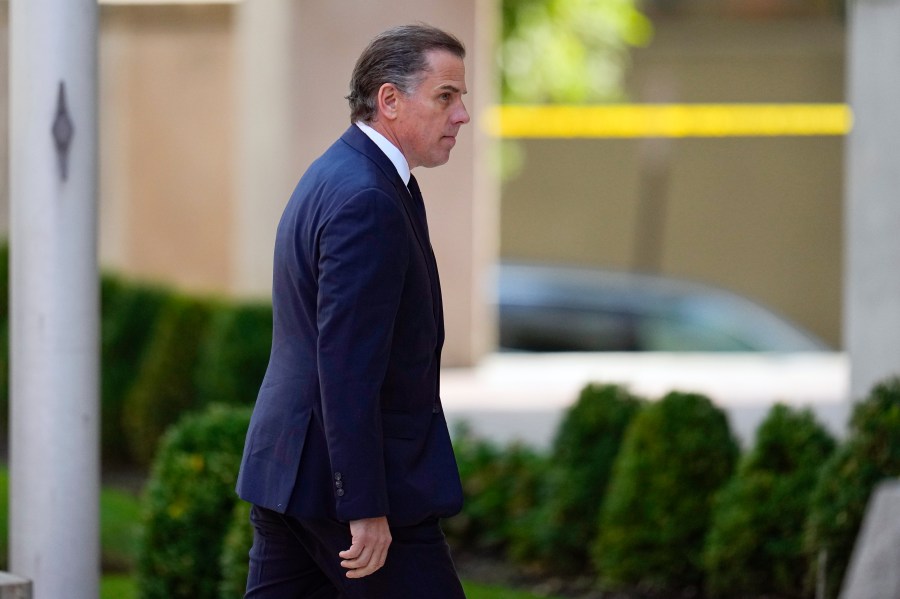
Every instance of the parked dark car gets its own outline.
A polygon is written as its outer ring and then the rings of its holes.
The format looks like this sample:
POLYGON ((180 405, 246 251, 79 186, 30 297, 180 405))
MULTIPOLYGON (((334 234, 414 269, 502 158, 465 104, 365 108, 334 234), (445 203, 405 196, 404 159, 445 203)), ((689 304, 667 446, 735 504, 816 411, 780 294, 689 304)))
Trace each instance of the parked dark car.
POLYGON ((665 277, 614 271, 520 263, 501 263, 496 271, 499 319, 499 343, 502 350, 546 352, 578 351, 769 352, 787 352, 832 351, 824 342, 768 309, 736 294, 711 286, 665 277))

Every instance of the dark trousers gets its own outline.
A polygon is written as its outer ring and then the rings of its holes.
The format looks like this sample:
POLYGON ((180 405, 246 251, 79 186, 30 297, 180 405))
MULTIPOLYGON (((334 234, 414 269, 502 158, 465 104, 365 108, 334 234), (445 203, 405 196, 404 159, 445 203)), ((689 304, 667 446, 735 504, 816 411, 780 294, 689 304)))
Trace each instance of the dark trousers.
POLYGON ((329 520, 301 520, 252 505, 250 516, 254 529, 254 539, 250 554, 250 567, 245 599, 423 599, 466 599, 455 570, 446 541, 436 519, 415 526, 391 528, 392 539, 385 565, 374 573, 361 579, 348 579, 337 554, 351 546, 349 527, 346 523, 329 520))

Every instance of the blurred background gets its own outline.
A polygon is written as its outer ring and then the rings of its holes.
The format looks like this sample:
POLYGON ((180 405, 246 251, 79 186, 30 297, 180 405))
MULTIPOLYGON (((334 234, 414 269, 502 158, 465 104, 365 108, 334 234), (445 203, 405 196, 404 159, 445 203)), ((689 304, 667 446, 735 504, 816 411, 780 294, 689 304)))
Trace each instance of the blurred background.
MULTIPOLYGON (((877 281, 885 264, 846 269, 845 157, 851 122, 847 105, 847 6, 835 0, 274 0, 100 0, 99 46, 101 330, 104 482, 128 490, 119 510, 104 506, 103 571, 141 572, 144 587, 162 578, 151 562, 154 547, 138 552, 134 492, 143 489, 151 463, 172 464, 170 487, 148 485, 146 526, 171 529, 171 544, 188 543, 185 521, 170 508, 191 492, 195 505, 210 506, 209 496, 229 500, 209 522, 225 522, 247 415, 265 368, 270 341, 272 248, 277 220, 299 176, 349 125, 345 95, 354 61, 373 35, 397 23, 424 21, 456 33, 467 47, 468 108, 473 116, 447 165, 419 173, 442 280, 447 333, 441 391, 471 506, 455 523, 456 540, 497 552, 515 531, 556 521, 532 509, 543 498, 576 494, 596 511, 604 487, 569 474, 591 461, 576 451, 624 432, 626 421, 603 416, 621 403, 660 406, 681 402, 685 413, 713 415, 664 427, 711 444, 686 458, 661 442, 659 455, 687 465, 728 455, 752 446, 753 432, 766 415, 808 406, 831 432, 843 433, 851 407, 845 319, 846 273, 877 281), (204 461, 194 437, 213 454, 229 457, 204 461), (544 454, 531 477, 532 448, 544 454), (487 522, 506 526, 498 541, 487 522)), ((9 2, 0 2, 0 238, 9 232, 9 2)), ((201 539, 189 551, 212 570, 206 578, 187 566, 172 579, 207 582, 218 577, 220 529, 214 543, 201 539)), ((240 589, 248 539, 237 536, 223 570, 240 589)), ((661 504, 699 494, 691 479, 673 475, 686 489, 661 491, 661 504)), ((897 385, 873 397, 895 412, 897 385)), ((893 323, 889 310, 875 320, 860 301, 861 321, 893 323)), ((553 538, 533 535, 548 556, 558 550, 553 538)), ((578 510, 567 530, 592 532, 578 510)), ((861 364, 884 352, 877 343, 867 343, 861 364)), ((236 511, 234 528, 247 534, 245 513, 236 511)), ((571 541, 586 564, 586 539, 571 541)), ((871 422, 894 422, 872 409, 871 422)), ((840 489, 872 488, 852 480, 840 489)), ((669 475, 665 464, 647 470, 669 475)), ((804 430, 788 421, 782 431, 804 430)))
MULTIPOLYGON (((456 32, 469 46, 470 105, 476 117, 448 167, 426 173, 430 219, 448 301, 448 365, 473 365, 495 346, 498 334, 493 307, 499 298, 493 266, 499 260, 561 264, 658 274, 708 283, 763 304, 835 349, 841 348, 842 135, 656 138, 499 138, 486 133, 484 112, 494 104, 703 103, 839 103, 844 101, 844 3, 826 0, 532 0, 368 3, 341 0, 317 7, 295 2, 101 2, 101 252, 103 267, 142 279, 170 283, 188 291, 265 298, 269 291, 271 239, 280 211, 301 171, 348 125, 343 97, 354 58, 372 35, 396 22, 423 20, 456 32)), ((0 186, 0 233, 7 227, 7 185, 0 186)), ((0 127, 6 127, 6 92, 0 95, 0 127)), ((0 154, 7 155, 6 135, 0 134, 0 154)))

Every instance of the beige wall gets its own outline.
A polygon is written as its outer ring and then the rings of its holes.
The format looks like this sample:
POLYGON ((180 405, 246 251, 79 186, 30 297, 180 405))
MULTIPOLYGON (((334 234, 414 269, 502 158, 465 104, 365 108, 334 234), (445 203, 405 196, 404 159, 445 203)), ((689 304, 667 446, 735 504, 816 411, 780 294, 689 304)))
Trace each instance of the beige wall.
POLYGON ((132 276, 171 283, 188 290, 208 292, 226 290, 230 278, 229 247, 232 226, 231 205, 233 190, 234 99, 232 78, 234 73, 233 8, 221 6, 104 6, 101 13, 101 50, 100 55, 101 113, 101 262, 107 267, 127 272, 132 276))
MULTIPOLYGON (((577 263, 623 269, 656 267, 660 272, 711 282, 768 304, 837 346, 840 342, 842 182, 843 138, 811 138, 747 138, 659 140, 546 140, 524 142, 526 161, 522 174, 505 185, 502 198, 501 252, 504 257, 577 263), (650 218, 641 218, 641 204, 651 207, 650 218)), ((779 21, 749 22, 682 19, 658 22, 652 46, 634 53, 629 87, 635 101, 696 102, 839 102, 843 100, 843 29, 830 21, 779 21)))

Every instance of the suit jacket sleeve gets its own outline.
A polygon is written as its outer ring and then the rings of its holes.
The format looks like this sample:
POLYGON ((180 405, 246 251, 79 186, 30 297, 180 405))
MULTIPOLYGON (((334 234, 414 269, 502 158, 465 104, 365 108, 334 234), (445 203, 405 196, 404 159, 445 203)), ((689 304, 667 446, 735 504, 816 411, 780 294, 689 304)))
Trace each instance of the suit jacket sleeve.
POLYGON ((317 355, 325 432, 332 469, 337 518, 345 521, 387 515, 389 510, 384 461, 380 405, 380 393, 391 352, 392 337, 409 257, 408 232, 400 206, 385 191, 370 189, 356 194, 341 205, 319 231, 317 324, 319 328, 317 355))

